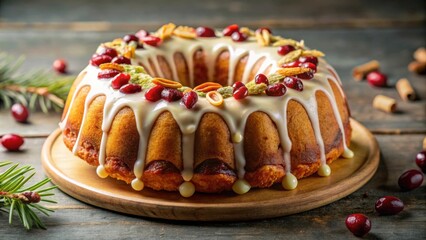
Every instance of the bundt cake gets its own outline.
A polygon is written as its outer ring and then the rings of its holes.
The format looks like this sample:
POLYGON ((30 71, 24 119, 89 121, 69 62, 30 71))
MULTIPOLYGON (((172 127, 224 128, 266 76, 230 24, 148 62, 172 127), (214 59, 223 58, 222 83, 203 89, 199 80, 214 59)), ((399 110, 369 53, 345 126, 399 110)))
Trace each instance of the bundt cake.
POLYGON ((100 45, 87 66, 78 76, 69 94, 60 125, 65 145, 76 155, 97 168, 97 174, 103 178, 108 176, 130 183, 134 190, 142 190, 145 186, 155 190, 178 191, 186 198, 197 192, 216 193, 232 190, 239 194, 247 193, 252 187, 267 188, 279 182, 287 191, 296 188, 299 179, 316 173, 320 176, 330 176, 329 164, 340 156, 351 158, 353 154, 348 147, 351 135, 350 114, 340 80, 334 69, 322 58, 324 54, 320 51, 306 48, 303 41, 297 41, 273 35, 269 28, 260 28, 255 31, 236 25, 230 25, 221 32, 207 27, 192 28, 169 23, 152 33, 143 30, 100 45))

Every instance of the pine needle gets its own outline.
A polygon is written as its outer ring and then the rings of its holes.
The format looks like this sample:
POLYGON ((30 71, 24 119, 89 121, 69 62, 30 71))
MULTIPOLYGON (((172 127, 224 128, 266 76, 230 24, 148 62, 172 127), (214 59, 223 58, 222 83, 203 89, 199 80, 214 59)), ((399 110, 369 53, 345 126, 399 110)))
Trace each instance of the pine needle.
POLYGON ((8 167, 5 171, 0 174, 0 210, 9 213, 9 221, 10 225, 16 215, 19 218, 24 227, 28 230, 32 228, 36 228, 47 229, 40 219, 37 215, 36 212, 49 216, 49 213, 54 211, 39 204, 39 201, 51 203, 57 203, 48 197, 54 196, 53 190, 57 187, 55 186, 51 186, 43 189, 39 189, 51 181, 49 179, 45 179, 38 182, 29 187, 24 187, 25 184, 35 175, 34 168, 30 166, 19 166, 19 164, 13 164, 10 162, 0 161, 0 168, 4 167, 8 167))
POLYGON ((0 52, 0 108, 10 108, 13 103, 20 103, 26 106, 33 111, 40 109, 42 111, 46 113, 49 111, 61 111, 63 107, 68 93, 74 79, 72 76, 62 77, 55 76, 47 71, 25 71, 20 69, 24 61, 24 57, 15 58, 5 53, 0 52))

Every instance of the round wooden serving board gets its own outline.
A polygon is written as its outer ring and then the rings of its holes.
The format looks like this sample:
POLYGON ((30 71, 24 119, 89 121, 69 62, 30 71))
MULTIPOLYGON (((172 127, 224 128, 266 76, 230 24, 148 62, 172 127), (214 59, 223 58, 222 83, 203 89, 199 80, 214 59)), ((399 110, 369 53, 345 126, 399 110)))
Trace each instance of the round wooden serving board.
POLYGON ((110 178, 102 179, 97 176, 95 167, 90 166, 71 153, 63 144, 61 132, 59 129, 52 133, 44 144, 42 151, 42 163, 46 173, 61 190, 75 198, 87 203, 100 207, 129 214, 157 218, 177 220, 220 221, 245 220, 268 218, 282 216, 302 212, 325 205, 347 196, 361 187, 371 179, 377 169, 379 162, 379 150, 377 142, 371 133, 358 122, 351 120, 353 131, 350 148, 355 153, 355 157, 351 159, 339 159, 331 164, 332 174, 328 177, 320 177, 316 175, 300 180, 297 189, 290 191, 286 191, 279 185, 269 189, 253 189, 242 195, 238 195, 232 192, 220 194, 207 194, 197 193, 189 198, 181 197, 178 192, 155 191, 148 189, 138 192, 123 182, 110 178))

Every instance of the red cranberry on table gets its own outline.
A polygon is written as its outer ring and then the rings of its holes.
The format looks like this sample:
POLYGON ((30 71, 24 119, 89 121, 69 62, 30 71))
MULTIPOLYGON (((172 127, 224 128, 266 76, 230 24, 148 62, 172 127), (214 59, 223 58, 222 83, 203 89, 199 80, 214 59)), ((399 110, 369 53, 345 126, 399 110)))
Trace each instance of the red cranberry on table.
POLYGON ((123 56, 118 56, 114 58, 113 58, 111 62, 113 63, 122 64, 126 64, 130 65, 131 64, 131 60, 130 59, 123 56))
POLYGON ((160 85, 157 85, 153 87, 146 91, 145 96, 146 99, 151 102, 155 102, 161 99, 162 95, 161 94, 164 89, 165 89, 164 87, 160 85))
POLYGON ((114 89, 120 89, 123 85, 128 84, 131 78, 131 76, 129 74, 125 73, 120 73, 114 77, 111 81, 111 87, 114 89))
POLYGON ((423 174, 419 171, 415 169, 413 169, 405 172, 400 176, 398 180, 398 184, 403 191, 409 191, 417 188, 422 184, 423 180, 423 174))
POLYGON ((200 27, 196 28, 196 33, 198 37, 216 37, 214 29, 207 27, 201 26, 203 27, 200 27))
POLYGON ((240 88, 241 87, 245 86, 245 84, 240 81, 235 82, 232 86, 233 88, 233 92, 234 92, 240 88))
POLYGON ((27 108, 22 104, 18 103, 16 103, 12 105, 11 109, 11 113, 14 119, 18 122, 23 123, 27 122, 27 120, 29 116, 29 112, 27 108))
POLYGON ((246 40, 247 38, 248 37, 244 34, 238 31, 233 33, 232 33, 231 37, 233 41, 238 42, 242 42, 246 40))
POLYGON ((403 210, 404 206, 404 204, 400 199, 393 196, 384 196, 377 200, 375 204, 375 208, 377 212, 381 215, 393 215, 397 214, 403 210))
POLYGON ((139 92, 143 89, 142 88, 140 85, 131 83, 129 83, 124 85, 118 90, 122 93, 127 94, 131 94, 139 92))
POLYGON ((279 53, 277 54, 284 55, 285 55, 295 50, 295 47, 291 45, 286 45, 278 47, 277 52, 279 53))
POLYGON ((283 82, 287 88, 288 87, 294 89, 298 91, 303 91, 303 84, 301 80, 295 77, 285 77, 283 81, 283 82))
POLYGON ((345 222, 347 227, 355 236, 360 237, 361 237, 365 235, 370 231, 371 227, 371 222, 368 217, 363 214, 362 214, 356 213, 358 214, 352 214, 348 216, 347 217, 345 222))
POLYGON ((238 100, 243 99, 248 96, 248 90, 246 86, 241 86, 241 87, 234 91, 233 93, 233 97, 238 100))
POLYGON ((426 173, 426 151, 424 150, 420 152, 416 155, 416 163, 422 171, 424 173, 426 173))
POLYGON ((261 73, 259 74, 257 74, 255 78, 255 83, 258 84, 265 83, 263 84, 269 85, 269 81, 266 75, 265 75, 261 73))
POLYGON ((16 134, 5 134, 1 139, 1 144, 9 151, 18 151, 21 146, 23 145, 24 141, 23 137, 20 136, 16 134))
POLYGON ((385 87, 387 84, 387 76, 384 74, 378 71, 374 71, 367 74, 366 78, 369 84, 376 87, 385 87))
POLYGON ((162 92, 161 95, 162 99, 167 100, 165 101, 171 102, 180 100, 183 96, 183 93, 179 91, 176 89, 165 88, 162 92))
POLYGON ((91 65, 98 66, 104 63, 109 63, 113 60, 112 59, 110 56, 106 55, 99 55, 95 54, 97 55, 92 56, 91 61, 90 60, 91 65))
POLYGON ((182 99, 182 103, 184 104, 187 109, 192 109, 194 105, 195 105, 198 100, 198 95, 197 93, 193 91, 188 91, 190 92, 185 93, 182 99))
POLYGON ((238 32, 239 30, 239 26, 237 24, 233 24, 231 25, 230 25, 223 30, 223 35, 226 36, 231 36, 234 32, 238 32))
POLYGON ((53 62, 53 68, 59 73, 63 74, 67 72, 67 62, 63 59, 58 59, 53 62))
POLYGON ((269 85, 265 91, 265 93, 269 96, 282 96, 286 93, 286 89, 285 85, 284 85, 280 83, 274 83, 276 84, 269 85))

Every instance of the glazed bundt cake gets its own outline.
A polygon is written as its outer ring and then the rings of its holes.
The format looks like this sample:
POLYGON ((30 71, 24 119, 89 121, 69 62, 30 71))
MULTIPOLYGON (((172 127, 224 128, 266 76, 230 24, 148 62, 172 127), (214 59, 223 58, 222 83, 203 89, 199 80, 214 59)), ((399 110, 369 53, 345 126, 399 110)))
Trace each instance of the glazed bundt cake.
POLYGON ((197 192, 215 193, 232 190, 241 195, 253 187, 266 188, 278 183, 288 190, 296 188, 297 180, 316 173, 321 176, 330 176, 329 164, 340 156, 350 158, 354 155, 348 148, 351 135, 350 114, 340 80, 334 70, 323 58, 323 52, 306 48, 303 41, 297 41, 273 35, 267 27, 254 31, 234 25, 229 26, 220 32, 207 27, 194 28, 167 24, 153 33, 142 30, 135 34, 101 44, 91 59, 90 64, 80 73, 71 90, 64 110, 61 125, 65 145, 76 155, 88 163, 97 167, 97 174, 103 178, 108 176, 130 183, 135 190, 142 190, 145 186, 157 190, 178 191, 186 198, 197 192))

